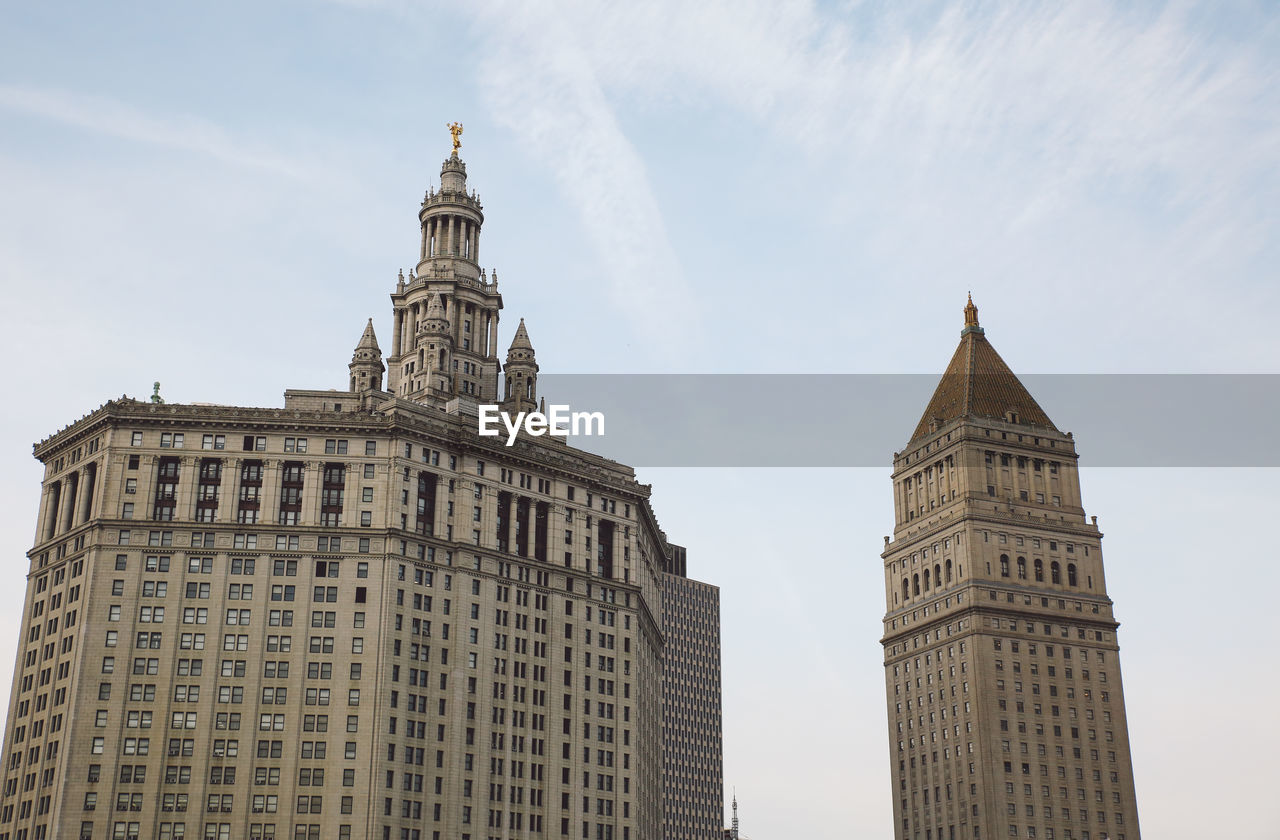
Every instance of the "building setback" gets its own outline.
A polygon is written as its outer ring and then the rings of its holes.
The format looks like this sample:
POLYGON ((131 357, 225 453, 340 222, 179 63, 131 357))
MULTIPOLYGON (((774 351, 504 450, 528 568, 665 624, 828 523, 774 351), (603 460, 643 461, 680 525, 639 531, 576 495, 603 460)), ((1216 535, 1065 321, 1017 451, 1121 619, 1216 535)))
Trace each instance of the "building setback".
POLYGON ((1073 437, 1059 431, 986 339, 970 299, 959 346, 905 450, 894 454, 895 532, 883 551, 886 611, 883 636, 895 836, 901 840, 949 840, 1016 837, 1044 840, 1136 840, 1140 837, 1120 669, 1116 621, 1107 595, 1097 520, 1087 520, 1082 505, 1073 437))
MULTIPOLYGON (((0 801, 0 840, 59 838, 242 838, 448 840, 567 837, 600 840, 649 840, 662 834, 664 736, 686 742, 680 720, 663 719, 665 620, 681 635, 686 619, 662 599, 669 546, 633 469, 544 437, 498 438, 477 435, 477 403, 499 403, 510 412, 536 408, 538 364, 523 321, 502 364, 496 334, 502 302, 496 277, 478 268, 481 203, 469 192, 456 143, 421 207, 419 262, 394 288, 392 352, 385 361, 370 321, 354 350, 345 392, 289 390, 280 409, 112 400, 34 447, 45 472, 5 736, 0 801)), ((719 702, 718 648, 680 683, 719 702)), ((719 717, 714 733, 696 733, 719 780, 719 717)))

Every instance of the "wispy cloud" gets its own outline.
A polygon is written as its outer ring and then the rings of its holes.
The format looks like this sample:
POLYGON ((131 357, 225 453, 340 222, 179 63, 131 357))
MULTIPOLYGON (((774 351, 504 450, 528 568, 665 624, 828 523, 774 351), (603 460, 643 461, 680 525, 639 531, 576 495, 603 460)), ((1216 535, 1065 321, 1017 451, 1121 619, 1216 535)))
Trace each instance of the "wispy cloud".
POLYGON ((1163 173, 1176 176, 1175 199, 1204 199, 1234 185, 1230 177, 1270 157, 1280 137, 1280 87, 1266 57, 1233 41, 1215 42, 1197 26, 1190 7, 1177 5, 1154 11, 1117 8, 1105 3, 947 4, 934 13, 861 4, 845 10, 769 0, 691 3, 655 1, 642 4, 565 3, 516 14, 494 15, 509 41, 527 46, 502 56, 516 63, 503 76, 516 76, 538 61, 541 46, 573 48, 572 73, 598 87, 603 101, 636 91, 658 98, 681 97, 731 105, 802 149, 824 156, 838 152, 892 157, 929 173, 962 157, 1008 171, 1031 170, 1051 192, 1079 181, 1141 178, 1163 173))
POLYGON ((939 4, 929 7, 866 3, 837 6, 757 0, 607 4, 572 1, 489 6, 476 32, 489 41, 482 77, 498 117, 525 140, 577 202, 622 300, 656 301, 685 289, 679 260, 666 240, 664 218, 647 180, 645 138, 622 131, 615 115, 641 103, 660 113, 668 103, 737 114, 746 127, 754 123, 829 179, 812 197, 832 224, 862 225, 865 237, 900 277, 946 278, 955 285, 1020 283, 1027 272, 1074 266, 1080 291, 1106 293, 1109 318, 1141 306, 1155 322, 1179 318, 1171 289, 1193 298, 1204 293, 1203 278, 1256 258, 1274 243, 1280 182, 1280 87, 1274 55, 1280 44, 1280 23, 1242 8, 1227 22, 1222 11, 1184 3, 1133 7, 1102 3, 939 4), (1222 34, 1225 29, 1248 30, 1247 38, 1222 34))
POLYGON ((522 5, 490 9, 485 22, 491 41, 480 80, 500 122, 515 132, 539 160, 551 168, 562 191, 579 212, 581 221, 602 259, 613 298, 632 315, 637 330, 671 352, 677 352, 698 318, 640 155, 621 128, 591 57, 581 41, 584 32, 548 9, 522 5))
POLYGON ((184 151, 209 157, 235 166, 260 170, 295 179, 311 178, 315 171, 294 160, 238 139, 216 124, 192 115, 162 116, 151 114, 118 100, 62 90, 0 83, 0 108, 58 122, 91 132, 145 144, 184 151))

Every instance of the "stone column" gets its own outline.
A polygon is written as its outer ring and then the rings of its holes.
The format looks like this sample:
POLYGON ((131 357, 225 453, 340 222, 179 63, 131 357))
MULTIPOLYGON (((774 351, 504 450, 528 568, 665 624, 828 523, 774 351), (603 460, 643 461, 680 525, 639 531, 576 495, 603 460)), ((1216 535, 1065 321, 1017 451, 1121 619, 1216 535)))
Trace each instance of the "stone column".
POLYGON ((547 555, 546 562, 550 565, 563 566, 564 543, 563 539, 565 506, 558 499, 552 499, 549 506, 547 528, 547 555))
POLYGON ((175 503, 174 521, 193 521, 195 506, 195 489, 199 468, 199 460, 197 456, 185 455, 179 458, 179 481, 175 503))
POLYGON ((511 493, 510 508, 508 515, 508 539, 507 554, 517 554, 518 544, 518 539, 517 535, 519 530, 517 518, 520 497, 516 493, 511 493))
POLYGON ((343 508, 340 520, 340 527, 355 527, 359 525, 359 486, 361 475, 362 464, 347 461, 343 493, 343 508))
POLYGON ((303 467, 303 487, 299 517, 299 525, 314 525, 319 522, 320 494, 323 477, 323 462, 313 461, 306 461, 303 467))
POLYGON ((60 502, 61 509, 60 522, 58 533, 66 532, 75 526, 75 506, 80 494, 78 474, 71 472, 64 479, 60 502))
POLYGON ((60 481, 55 481, 46 486, 37 536, 37 543, 42 542, 50 538, 56 531, 57 516, 60 503, 62 490, 60 481), (56 496, 58 504, 53 503, 56 496))
POLYGON ((81 487, 79 507, 80 511, 79 518, 80 522, 87 522, 92 518, 93 514, 95 498, 98 492, 97 469, 95 463, 91 462, 85 464, 80 471, 81 477, 80 481, 81 487))
POLYGON ((239 487, 243 458, 229 458, 224 460, 222 478, 219 493, 219 501, 214 521, 218 524, 235 524, 239 500, 239 487))
POLYGON ((278 459, 264 460, 263 484, 261 490, 259 523, 274 524, 278 521, 280 481, 280 470, 282 462, 278 459))

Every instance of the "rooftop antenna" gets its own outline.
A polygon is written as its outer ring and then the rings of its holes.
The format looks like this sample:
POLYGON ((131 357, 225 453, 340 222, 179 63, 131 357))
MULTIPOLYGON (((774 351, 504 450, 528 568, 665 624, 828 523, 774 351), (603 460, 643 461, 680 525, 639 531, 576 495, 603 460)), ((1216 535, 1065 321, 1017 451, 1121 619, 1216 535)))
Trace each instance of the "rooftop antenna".
POLYGON ((739 829, 738 806, 736 795, 736 786, 733 793, 732 806, 733 813, 731 827, 731 834, 732 840, 739 840, 739 829))

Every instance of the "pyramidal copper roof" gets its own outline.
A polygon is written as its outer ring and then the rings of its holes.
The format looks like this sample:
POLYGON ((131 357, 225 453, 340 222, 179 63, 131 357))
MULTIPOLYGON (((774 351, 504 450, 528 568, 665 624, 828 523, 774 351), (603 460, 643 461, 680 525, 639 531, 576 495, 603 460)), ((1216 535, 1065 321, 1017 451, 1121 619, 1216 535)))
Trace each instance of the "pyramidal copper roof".
POLYGON ((928 435, 932 424, 936 428, 962 417, 1008 420, 1011 411, 1017 424, 1045 427, 1057 431, 1051 420, 987 340, 977 318, 977 309, 970 298, 965 308, 965 324, 959 345, 940 381, 911 438, 913 442, 928 435))

